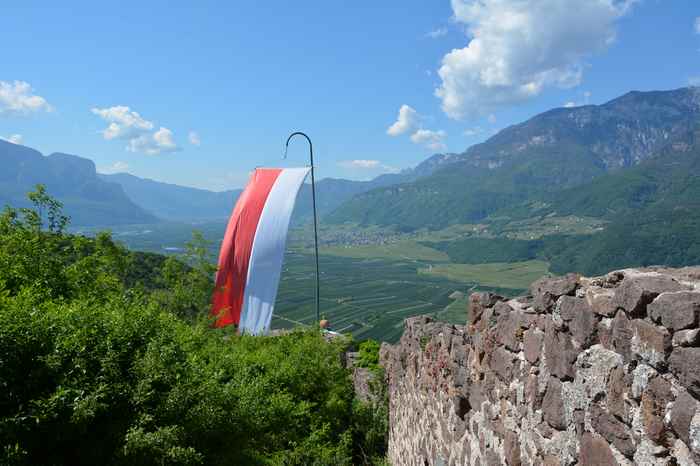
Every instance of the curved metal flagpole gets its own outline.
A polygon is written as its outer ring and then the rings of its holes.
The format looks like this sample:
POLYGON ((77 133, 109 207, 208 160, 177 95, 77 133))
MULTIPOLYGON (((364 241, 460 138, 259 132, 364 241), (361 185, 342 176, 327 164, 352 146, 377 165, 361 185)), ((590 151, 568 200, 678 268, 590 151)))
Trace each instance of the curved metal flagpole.
POLYGON ((317 325, 320 321, 320 279, 319 266, 318 227, 315 188, 314 168, 313 153, 313 148, 311 140, 305 133, 297 131, 291 134, 286 141, 285 147, 284 158, 286 158, 289 144, 292 138, 297 135, 302 136, 308 140, 310 152, 311 177, 312 193, 312 205, 313 209, 314 231, 315 261, 316 271, 316 319, 317 325))

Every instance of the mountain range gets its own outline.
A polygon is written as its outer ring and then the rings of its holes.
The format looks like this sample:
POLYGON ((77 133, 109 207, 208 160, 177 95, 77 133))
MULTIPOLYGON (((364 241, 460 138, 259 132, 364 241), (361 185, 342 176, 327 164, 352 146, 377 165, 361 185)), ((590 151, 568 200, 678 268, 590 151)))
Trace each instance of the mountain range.
MULTIPOLYGON (((324 224, 380 225, 407 232, 421 229, 438 230, 454 225, 487 224, 489 237, 469 234, 432 246, 444 250, 455 263, 508 261, 545 259, 556 273, 573 270, 594 274, 609 269, 633 265, 664 264, 678 266, 700 261, 700 89, 691 87, 668 91, 631 92, 604 104, 554 109, 512 126, 461 153, 436 154, 414 168, 364 181, 326 178, 317 182, 318 207, 324 224), (601 226, 594 234, 550 233, 537 238, 514 238, 505 233, 509 224, 567 217, 594 220, 601 226)), ((109 225, 166 221, 194 222, 227 218, 240 191, 215 192, 173 185, 124 174, 100 175, 91 160, 60 153, 43 156, 33 149, 0 141, 0 157, 3 167, 0 177, 0 204, 25 205, 24 194, 40 182, 64 204, 75 225, 109 225)), ((311 212, 310 186, 303 186, 294 217, 298 223, 309 219, 311 212)))
MULTIPOLYGON (((230 190, 218 192, 166 183, 136 176, 127 173, 105 174, 97 173, 94 163, 89 159, 73 155, 56 153, 46 156, 31 148, 0 140, 0 158, 3 168, 0 178, 0 205, 27 206, 26 193, 34 188, 37 183, 45 184, 50 194, 64 203, 66 212, 70 215, 74 226, 101 226, 154 223, 159 221, 192 222, 225 220, 230 214, 241 190, 230 190)), ((438 154, 412 169, 407 169, 399 173, 382 175, 370 181, 358 181, 329 178, 319 180, 316 185, 318 210, 321 215, 331 212, 343 203, 364 192, 377 188, 415 180, 430 173, 451 156, 438 154)), ((310 185, 305 183, 299 196, 293 220, 299 224, 310 219, 312 211, 310 185)))
POLYGON ((408 231, 424 228, 439 229, 456 224, 485 224, 490 237, 468 234, 456 240, 437 245, 456 263, 503 262, 536 259, 548 261, 553 272, 576 271, 593 274, 633 265, 664 265, 681 266, 700 262, 700 88, 684 88, 672 91, 632 92, 602 105, 555 109, 505 129, 490 139, 452 158, 449 165, 415 181, 361 193, 326 217, 326 221, 392 226, 408 231), (597 233, 584 235, 551 233, 540 238, 526 239, 508 237, 506 225, 572 216, 578 221, 594 219, 604 226, 597 233))
POLYGON ((97 175, 94 163, 89 159, 62 153, 54 153, 48 156, 44 156, 34 149, 0 140, 0 159, 2 167, 0 171, 0 206, 9 205, 16 207, 24 207, 29 204, 25 194, 35 188, 36 184, 44 184, 51 195, 62 201, 74 224, 79 225, 113 225, 157 222, 157 218, 130 199, 120 184, 105 181, 97 175))

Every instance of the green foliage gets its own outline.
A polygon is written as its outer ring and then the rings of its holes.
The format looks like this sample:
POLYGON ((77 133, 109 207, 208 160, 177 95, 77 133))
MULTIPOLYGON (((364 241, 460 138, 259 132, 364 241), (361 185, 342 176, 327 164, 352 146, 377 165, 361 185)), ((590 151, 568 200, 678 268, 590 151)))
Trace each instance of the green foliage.
POLYGON ((359 343, 359 357, 356 363, 357 366, 371 369, 375 371, 379 369, 379 357, 380 343, 375 340, 369 339, 359 343))
POLYGON ((42 213, 7 209, 0 219, 0 446, 0 464, 141 465, 355 465, 364 450, 375 456, 386 430, 385 418, 374 408, 361 407, 355 402, 349 372, 340 362, 348 342, 343 339, 327 342, 318 331, 299 331, 276 337, 263 338, 234 335, 230 329, 212 329, 206 320, 213 271, 202 240, 196 234, 183 259, 130 253, 104 233, 91 238, 64 234, 59 205, 37 195, 38 205, 55 210, 46 230, 41 225, 42 213))
POLYGON ((355 457, 354 464, 377 466, 388 464, 386 458, 388 442, 388 432, 389 428, 388 421, 388 395, 384 381, 384 371, 378 367, 374 372, 374 376, 370 381, 370 399, 366 401, 355 400, 353 404, 353 426, 355 450, 355 457))

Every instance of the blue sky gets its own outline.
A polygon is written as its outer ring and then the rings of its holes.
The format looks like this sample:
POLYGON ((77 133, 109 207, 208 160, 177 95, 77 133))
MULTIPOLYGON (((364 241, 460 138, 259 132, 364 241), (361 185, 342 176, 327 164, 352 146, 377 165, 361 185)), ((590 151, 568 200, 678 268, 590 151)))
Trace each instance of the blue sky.
POLYGON ((47 2, 4 1, 0 73, 0 135, 47 153, 66 152, 92 158, 101 171, 123 171, 163 181, 218 190, 242 186, 254 166, 304 165, 307 151, 300 140, 294 144, 288 161, 281 161, 282 143, 291 130, 305 130, 314 140, 319 176, 367 179, 385 172, 413 166, 437 151, 460 152, 504 127, 556 106, 602 103, 628 91, 676 88, 700 82, 700 2, 693 0, 489 0, 198 2, 122 2, 107 5, 102 2, 64 2, 61 7, 46 7, 47 2))

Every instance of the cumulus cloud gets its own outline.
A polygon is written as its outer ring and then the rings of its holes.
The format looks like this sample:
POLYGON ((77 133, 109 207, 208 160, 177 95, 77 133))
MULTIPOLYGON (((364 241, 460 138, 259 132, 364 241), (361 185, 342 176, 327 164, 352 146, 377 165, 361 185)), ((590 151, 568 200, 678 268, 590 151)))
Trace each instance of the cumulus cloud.
POLYGON ((27 114, 39 112, 49 112, 54 109, 48 103, 45 98, 35 94, 30 84, 23 81, 14 81, 12 82, 0 81, 0 114, 27 114))
POLYGON ((1 137, 0 135, 0 139, 13 144, 21 144, 23 140, 23 139, 22 135, 18 134, 14 134, 7 137, 1 137))
POLYGON ((434 92, 442 102, 442 108, 447 115, 456 119, 484 114, 497 108, 528 99, 540 94, 545 88, 554 86, 564 88, 576 86, 581 82, 586 57, 605 49, 615 40, 615 22, 628 12, 635 0, 489 0, 451 0, 455 22, 465 24, 470 38, 466 47, 453 50, 444 56, 438 73, 442 82, 434 92))
POLYGON ((108 108, 93 108, 92 112, 110 124, 101 132, 105 140, 127 140, 126 150, 132 152, 140 152, 150 155, 154 155, 179 151, 180 149, 174 141, 173 134, 168 128, 160 127, 156 131, 154 123, 145 119, 137 112, 132 110, 127 106, 116 106, 108 108))
POLYGON ((696 17, 694 23, 694 30, 696 34, 700 34, 700 17, 696 17))
POLYGON ((397 119, 387 130, 387 134, 391 136, 397 136, 413 130, 417 125, 419 118, 418 113, 411 107, 405 104, 400 107, 397 119))
POLYGON ((192 145, 199 146, 201 145, 201 141, 200 137, 197 132, 193 131, 190 131, 188 137, 189 141, 192 145))
POLYGON ((118 161, 107 167, 101 168, 98 170, 100 173, 109 174, 125 172, 129 168, 129 164, 122 161, 118 161))
POLYGON ((445 131, 441 130, 436 131, 424 129, 419 129, 410 136, 411 141, 416 144, 421 144, 430 149, 436 151, 440 151, 446 149, 446 145, 443 143, 447 135, 445 131))
POLYGON ((448 29, 445 27, 441 27, 426 33, 426 37, 433 38, 431 39, 436 39, 444 36, 448 34, 448 29))

